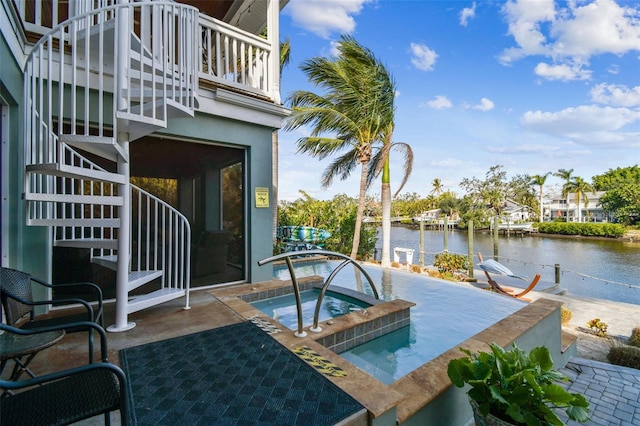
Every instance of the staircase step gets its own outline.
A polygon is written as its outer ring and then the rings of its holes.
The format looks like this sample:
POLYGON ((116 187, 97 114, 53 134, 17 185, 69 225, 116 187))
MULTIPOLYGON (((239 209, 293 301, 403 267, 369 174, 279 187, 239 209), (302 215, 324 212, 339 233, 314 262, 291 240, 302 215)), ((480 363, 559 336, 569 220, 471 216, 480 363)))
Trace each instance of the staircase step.
POLYGON ((160 270, 150 270, 148 271, 133 271, 129 273, 128 291, 131 291, 158 278, 162 277, 164 271, 160 270))
POLYGON ((57 202, 62 203, 90 204, 108 206, 122 206, 124 202, 123 197, 119 196, 107 196, 85 195, 59 194, 25 193, 23 198, 27 201, 57 202))
POLYGON ((121 222, 119 218, 58 218, 46 219, 41 218, 37 219, 27 219, 27 225, 32 226, 54 226, 77 227, 91 227, 114 228, 119 228, 121 222))
POLYGON ((91 262, 95 264, 99 265, 114 271, 117 271, 117 263, 118 255, 110 255, 108 256, 96 256, 92 257, 91 262))
POLYGON ((129 300, 127 307, 127 313, 132 313, 178 298, 186 295, 186 290, 182 289, 166 288, 157 290, 150 293, 134 297, 129 300))
POLYGON ((121 158, 128 162, 128 155, 116 141, 114 137, 78 135, 72 135, 64 134, 59 137, 61 142, 63 142, 73 147, 78 148, 90 153, 109 160, 116 162, 121 158))
POLYGON ((56 240, 54 243, 55 246, 60 247, 83 248, 110 249, 113 250, 118 250, 118 241, 115 239, 91 239, 87 238, 85 239, 70 239, 56 240))
MULTIPOLYGON (((131 291, 158 278, 162 277, 164 271, 160 270, 149 270, 147 271, 133 271, 128 274, 128 290, 131 291)), ((117 271, 117 266, 118 255, 111 255, 109 256, 97 256, 92 258, 92 263, 100 265, 114 271, 117 271)))
POLYGON ((125 177, 119 174, 106 171, 89 169, 85 168, 54 163, 45 163, 43 164, 34 164, 26 166, 26 173, 36 173, 54 176, 87 179, 120 184, 125 184, 126 180, 125 177))
POLYGON ((98 25, 90 25, 88 29, 83 29, 76 32, 76 46, 79 50, 83 49, 88 38, 91 47, 97 46, 100 40, 100 31, 102 30, 103 43, 105 44, 104 49, 106 51, 112 51, 113 45, 115 38, 115 31, 116 19, 110 19, 103 22, 102 26, 98 25))

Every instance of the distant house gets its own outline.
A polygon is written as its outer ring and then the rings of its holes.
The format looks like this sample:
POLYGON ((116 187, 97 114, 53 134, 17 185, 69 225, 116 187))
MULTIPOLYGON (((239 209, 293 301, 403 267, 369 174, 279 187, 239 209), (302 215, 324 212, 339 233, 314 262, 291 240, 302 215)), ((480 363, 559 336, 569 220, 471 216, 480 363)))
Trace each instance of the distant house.
POLYGON ((507 221, 511 223, 516 223, 525 222, 531 220, 532 211, 530 207, 522 205, 510 199, 506 199, 502 211, 502 220, 507 221))
POLYGON ((544 217, 545 221, 552 221, 559 218, 563 218, 568 222, 608 222, 612 219, 611 214, 600 206, 600 199, 607 191, 597 191, 592 193, 587 193, 588 204, 585 206, 585 198, 581 196, 579 206, 576 203, 576 193, 569 193, 566 197, 560 196, 554 197, 549 204, 544 205, 544 217), (580 208, 580 214, 577 213, 580 208))

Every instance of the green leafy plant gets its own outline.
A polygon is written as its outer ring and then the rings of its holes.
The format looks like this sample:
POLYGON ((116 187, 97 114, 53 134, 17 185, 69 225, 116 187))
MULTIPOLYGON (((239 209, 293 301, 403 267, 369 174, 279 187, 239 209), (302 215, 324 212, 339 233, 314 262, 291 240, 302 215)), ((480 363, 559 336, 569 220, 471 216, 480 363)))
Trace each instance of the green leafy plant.
POLYGON ((605 322, 601 321, 599 318, 595 318, 587 322, 587 327, 588 327, 597 335, 601 337, 605 337, 607 332, 608 326, 605 322))
POLYGON ((434 266, 441 272, 448 272, 452 273, 461 270, 466 270, 468 267, 468 260, 466 256, 447 252, 443 252, 436 255, 434 259, 434 266))
POLYGON ((451 360, 448 365, 448 376, 456 387, 462 387, 466 384, 471 386, 468 395, 471 401, 477 405, 477 415, 485 417, 491 415, 504 421, 528 426, 544 424, 555 425, 565 425, 554 412, 553 408, 566 408, 566 412, 571 420, 585 423, 589 418, 588 409, 589 403, 582 395, 568 392, 556 382, 569 380, 564 375, 552 369, 553 363, 548 349, 544 346, 536 347, 527 354, 514 344, 512 349, 507 351, 492 342, 490 352, 473 353, 464 348, 460 349, 466 356, 451 360))

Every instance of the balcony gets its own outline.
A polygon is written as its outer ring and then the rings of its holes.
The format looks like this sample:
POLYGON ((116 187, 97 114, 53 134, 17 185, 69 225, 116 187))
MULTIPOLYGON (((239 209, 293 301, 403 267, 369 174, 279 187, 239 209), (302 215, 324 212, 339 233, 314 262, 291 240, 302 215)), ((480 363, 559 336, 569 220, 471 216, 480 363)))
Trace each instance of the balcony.
MULTIPOLYGON (((199 64, 199 87, 205 89, 223 88, 227 90, 269 102, 279 103, 279 61, 277 49, 269 39, 258 36, 266 26, 270 14, 278 14, 278 10, 272 11, 271 9, 285 3, 276 1, 263 2, 264 10, 250 12, 254 15, 249 18, 250 5, 244 8, 245 1, 237 1, 229 8, 229 2, 211 2, 212 4, 184 0, 180 3, 193 3, 197 7, 208 7, 207 13, 200 13, 198 26, 200 59, 199 64), (232 25, 214 16, 222 16, 238 25, 232 25), (253 31, 248 31, 242 27, 248 28, 253 31), (231 11, 235 4, 235 12, 231 11)), ((116 4, 116 0, 98 0, 70 2, 66 0, 13 0, 12 5, 16 16, 20 19, 24 33, 21 38, 26 45, 35 43, 45 34, 71 16, 76 16, 97 8, 108 7, 116 4)), ((270 40, 278 40, 276 32, 270 40)), ((30 50, 26 46, 25 53, 30 50)))

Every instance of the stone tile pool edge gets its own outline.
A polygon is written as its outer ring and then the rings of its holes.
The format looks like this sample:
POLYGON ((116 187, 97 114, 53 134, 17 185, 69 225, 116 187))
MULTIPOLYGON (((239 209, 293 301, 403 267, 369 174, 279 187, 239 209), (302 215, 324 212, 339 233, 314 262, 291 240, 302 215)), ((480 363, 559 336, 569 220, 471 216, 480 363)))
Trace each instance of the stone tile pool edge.
MULTIPOLYGON (((467 340, 460 345, 444 353, 388 386, 380 382, 354 366, 322 343, 331 346, 331 337, 342 331, 364 325, 393 312, 401 312, 410 308, 414 303, 399 300, 379 302, 368 308, 366 316, 356 312, 332 319, 332 324, 320 323, 323 329, 322 333, 311 333, 306 326, 307 336, 303 338, 295 337, 292 331, 273 320, 251 305, 249 301, 286 294, 292 292, 291 281, 274 280, 260 283, 245 284, 209 291, 212 295, 245 319, 257 317, 271 324, 282 331, 271 335, 291 351, 304 344, 341 368, 348 374, 344 377, 326 377, 366 407, 369 413, 369 424, 375 425, 416 424, 442 416, 443 405, 454 403, 460 423, 453 422, 448 424, 464 424, 464 419, 470 419, 472 414, 463 390, 452 387, 446 372, 449 360, 460 357, 459 347, 464 347, 473 351, 487 350, 487 343, 494 342, 506 348, 515 342, 526 350, 544 343, 551 351, 558 366, 564 365, 569 356, 562 357, 560 310, 562 303, 546 299, 539 299, 467 340)), ((298 280, 302 291, 322 283, 322 277, 306 277, 298 280)), ((371 332, 376 328, 372 325, 367 328, 360 328, 361 333, 371 332)), ((370 334, 371 339, 381 334, 370 334)))

